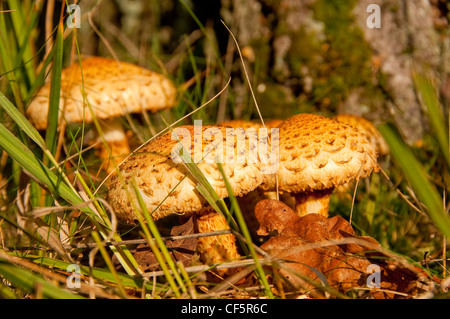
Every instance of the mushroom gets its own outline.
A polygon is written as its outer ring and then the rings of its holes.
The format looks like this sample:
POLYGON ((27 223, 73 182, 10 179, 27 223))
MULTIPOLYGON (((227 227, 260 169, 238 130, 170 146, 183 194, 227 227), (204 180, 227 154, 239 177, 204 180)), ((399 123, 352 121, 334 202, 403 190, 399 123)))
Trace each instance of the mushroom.
MULTIPOLYGON (((179 157, 180 142, 221 199, 229 196, 222 176, 218 168, 216 157, 226 154, 221 161, 225 175, 235 196, 241 196, 253 190, 261 184, 263 179, 259 163, 250 161, 248 156, 250 148, 247 135, 243 136, 246 142, 244 146, 237 147, 237 139, 242 132, 227 135, 226 128, 221 126, 204 126, 200 128, 191 125, 178 127, 173 129, 179 140, 173 137, 171 131, 148 143, 137 153, 127 159, 112 177, 107 196, 108 201, 114 210, 118 219, 132 224, 138 218, 135 211, 136 203, 136 196, 130 183, 134 179, 148 211, 152 213, 152 218, 156 220, 174 214, 185 216, 195 215, 197 219, 197 227, 200 232, 205 232, 228 228, 225 218, 211 208, 196 187, 198 182, 189 172, 183 161, 179 157), (244 155, 244 161, 236 160, 238 155, 244 155)), ((207 263, 212 262, 216 263, 239 257, 233 234, 198 239, 198 250, 202 260, 207 263)))
POLYGON ((271 128, 276 128, 283 123, 283 120, 279 119, 272 119, 270 120, 265 123, 266 127, 271 128))
MULTIPOLYGON (((241 257, 235 243, 235 236, 231 234, 226 234, 219 237, 213 236, 202 237, 198 239, 198 251, 204 263, 212 265, 221 263, 225 261, 236 260, 241 257)), ((210 207, 205 207, 196 213, 197 225, 197 231, 200 233, 207 233, 213 231, 226 230, 230 228, 225 218, 210 207)), ((225 274, 226 270, 219 273, 225 274)))
POLYGON ((234 120, 224 121, 220 123, 219 124, 223 126, 226 126, 234 128, 243 128, 244 130, 249 128, 253 128, 257 129, 265 127, 269 130, 269 129, 278 127, 283 121, 284 120, 278 119, 271 119, 264 123, 264 126, 261 121, 253 121, 241 120, 237 119, 239 120, 234 120))
POLYGON ((356 115, 350 114, 340 114, 332 117, 340 122, 341 122, 352 126, 364 133, 369 141, 373 145, 379 156, 385 155, 389 153, 389 149, 387 144, 380 132, 377 129, 371 122, 364 118, 356 115))
MULTIPOLYGON (((237 198, 239 204, 241 208, 246 224, 250 231, 254 239, 258 240, 259 238, 256 232, 259 226, 259 224, 254 214, 255 205, 260 201, 266 199, 277 199, 278 197, 276 191, 266 191, 258 187, 254 190, 243 196, 237 198)), ((255 129, 254 133, 259 137, 259 130, 265 126, 259 121, 233 120, 220 122, 220 125, 229 127, 235 129, 241 129, 246 130, 247 133, 253 133, 251 129, 255 129)), ((271 128, 274 128, 283 121, 281 120, 272 120, 265 124, 269 138, 271 134, 271 128)), ((280 195, 286 203, 292 202, 289 194, 282 193, 280 195)))
MULTIPOLYGON (((386 156, 389 152, 389 148, 386 142, 381 134, 375 126, 371 122, 364 118, 360 116, 351 114, 340 114, 333 117, 333 118, 341 122, 352 126, 360 131, 365 134, 369 142, 371 143, 378 154, 378 156, 386 156)), ((341 185, 336 188, 336 193, 338 197, 342 199, 345 198, 351 199, 352 197, 350 190, 354 188, 355 181, 341 185)))
POLYGON ((263 124, 259 121, 259 122, 254 121, 240 120, 230 120, 228 121, 224 121, 220 123, 219 124, 219 125, 233 128, 241 128, 245 130, 249 128, 253 128, 256 130, 260 129, 258 128, 263 128, 263 124))
POLYGON ((291 193, 296 199, 296 212, 301 216, 311 213, 315 213, 328 216, 330 196, 336 186, 370 175, 372 171, 379 171, 376 160, 377 154, 373 147, 364 134, 351 126, 323 116, 311 114, 298 114, 284 121, 279 127, 279 164, 277 173, 266 179, 260 187, 265 190, 278 190, 291 193))
MULTIPOLYGON (((94 115, 99 121, 103 137, 111 150, 111 158, 119 160, 121 156, 130 154, 130 149, 126 135, 118 118, 127 114, 147 110, 155 112, 165 108, 171 107, 175 104, 176 96, 176 88, 168 78, 160 74, 132 64, 102 57, 89 57, 81 60, 81 68, 78 62, 62 70, 61 77, 61 86, 59 122, 75 123, 82 122, 89 123, 93 122, 94 115)), ((44 130, 47 126, 47 122, 50 88, 50 83, 46 83, 39 91, 26 110, 28 117, 38 130, 44 130)), ((108 159, 109 151, 100 147, 98 150, 99 158, 108 159)), ((114 169, 114 163, 109 163, 106 168, 107 173, 114 169)), ((103 140, 98 131, 97 138, 94 142, 103 140)))

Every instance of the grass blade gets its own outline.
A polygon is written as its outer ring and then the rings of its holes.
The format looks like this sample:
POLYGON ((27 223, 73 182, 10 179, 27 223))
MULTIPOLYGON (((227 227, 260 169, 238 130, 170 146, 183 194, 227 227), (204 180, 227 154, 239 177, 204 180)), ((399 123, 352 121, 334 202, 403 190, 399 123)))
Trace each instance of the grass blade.
POLYGON ((124 298, 127 294, 115 269, 113 263, 106 250, 101 241, 100 236, 97 231, 93 231, 92 234, 93 239, 94 239, 98 246, 97 246, 101 254, 111 273, 114 277, 115 282, 116 282, 120 292, 124 298))
POLYGON ((271 290, 258 256, 253 246, 251 236, 243 216, 236 198, 233 193, 232 188, 226 176, 221 163, 217 163, 220 173, 221 173, 228 192, 230 201, 233 208, 240 228, 247 242, 247 246, 251 256, 255 262, 256 272, 258 275, 259 279, 263 285, 266 293, 268 297, 272 298, 274 297, 271 290))
MULTIPOLYGON (((135 275, 141 272, 140 268, 137 262, 128 248, 124 245, 113 245, 115 246, 110 246, 110 248, 116 256, 122 265, 126 272, 130 275, 135 275)), ((86 183, 81 176, 78 171, 74 173, 81 184, 82 184, 83 188, 90 200, 93 200, 94 205, 98 213, 99 217, 103 222, 106 227, 106 230, 100 225, 96 226, 100 229, 100 233, 105 240, 108 236, 107 232, 112 228, 112 223, 109 219, 107 214, 95 198, 89 189, 86 183)), ((122 240, 120 236, 117 232, 114 232, 113 237, 115 241, 120 241, 122 240)))
POLYGON ((16 57, 21 59, 21 61, 16 61, 24 65, 25 72, 31 82, 34 81, 35 76, 33 68, 31 63, 27 63, 33 58, 33 50, 30 39, 33 28, 36 26, 38 14, 43 4, 38 4, 30 7, 30 12, 27 12, 25 6, 16 0, 9 0, 8 5, 11 10, 16 10, 11 15, 12 26, 14 31, 13 31, 19 45, 19 51, 16 57), (28 26, 25 29, 24 26, 28 26))
MULTIPOLYGON (((77 193, 63 181, 52 171, 48 168, 34 155, 32 151, 28 148, 7 129, 4 125, 0 124, 0 146, 24 169, 41 185, 45 185, 54 196, 60 196, 73 205, 79 204, 83 202, 77 193)), ((83 207, 81 210, 102 223, 97 217, 94 212, 91 211, 89 207, 83 207)))
POLYGON ((450 217, 444 212, 443 202, 434 184, 429 181, 422 165, 416 158, 412 152, 401 139, 398 133, 395 132, 393 128, 386 124, 379 126, 379 129, 389 145, 392 155, 396 159, 417 196, 428 209, 428 213, 435 224, 442 232, 445 236, 450 237, 450 217))
MULTIPOLYGON (((94 267, 87 267, 79 264, 80 268, 80 274, 88 276, 92 276, 98 280, 103 281, 110 282, 116 284, 116 278, 119 278, 123 286, 138 289, 142 288, 144 285, 147 290, 152 290, 152 285, 150 282, 128 275, 120 273, 112 274, 112 272, 107 269, 105 269, 94 267)), ((36 264, 47 267, 61 270, 62 271, 66 271, 71 263, 52 258, 33 255, 28 254, 24 256, 18 253, 12 252, 10 254, 15 256, 24 258, 31 261, 36 264)))
MULTIPOLYGON (((113 276, 111 272, 104 269, 98 268, 87 267, 80 265, 80 273, 86 275, 91 275, 101 280, 109 281, 115 283, 115 276, 113 276)), ((33 256, 24 256, 27 258, 31 258, 36 263, 58 268, 65 271, 70 264, 66 262, 45 257, 33 256)), ((120 279, 123 285, 127 287, 141 288, 144 283, 144 280, 134 277, 125 274, 117 273, 117 275, 120 279)), ((152 287, 150 282, 145 282, 146 288, 151 290, 152 287)))
POLYGON ((61 20, 57 31, 56 42, 52 50, 55 50, 53 65, 49 100, 48 123, 45 137, 47 146, 52 154, 54 155, 56 151, 58 133, 57 135, 60 96, 61 86, 61 76, 63 56, 63 24, 61 20))
POLYGON ((167 248, 162 240, 158 230, 151 217, 141 196, 138 188, 133 179, 132 184, 139 206, 141 210, 136 208, 137 215, 142 228, 148 240, 148 243, 167 279, 176 297, 180 297, 180 293, 174 280, 167 267, 167 264, 171 269, 173 274, 180 285, 186 290, 172 260, 167 248), (153 241, 154 238, 157 244, 153 241), (146 224, 144 221, 145 218, 146 224))
POLYGON ((40 293, 44 298, 67 299, 78 299, 82 297, 52 284, 48 281, 43 278, 17 266, 5 261, 0 258, 0 274, 6 279, 12 283, 16 286, 23 289, 27 291, 34 291, 38 288, 40 293))
POLYGON ((435 87, 430 79, 422 74, 416 72, 412 74, 416 89, 421 96, 431 126, 438 141, 441 152, 446 162, 448 168, 450 169, 450 161, 449 138, 447 134, 448 130, 445 123, 437 93, 435 87))
MULTIPOLYGON (((5 19, 3 15, 4 14, 0 14, 0 60, 1 64, 9 82, 9 85, 17 106, 22 113, 24 110, 23 102, 21 91, 19 85, 19 81, 17 81, 16 75, 13 71, 13 63, 11 59, 15 56, 14 48, 8 41, 8 35, 6 32, 7 29, 5 19)), ((2 2, 0 2, 0 10, 2 7, 2 2)))
MULTIPOLYGON (((170 129, 172 133, 172 136, 174 136, 180 145, 182 152, 178 152, 181 158, 183 163, 191 174, 196 179, 198 183, 196 188, 201 194, 216 211, 226 217, 230 221, 232 229, 239 232, 239 227, 232 217, 223 199, 219 197, 217 193, 207 179, 196 163, 195 163, 190 154, 184 147, 177 135, 167 123, 166 124, 170 129)), ((209 153, 204 156, 205 158, 209 153)))
POLYGON ((23 114, 14 106, 2 92, 0 92, 0 105, 8 114, 17 125, 21 129, 42 149, 46 149, 47 147, 45 141, 39 133, 23 114))
POLYGON ((183 0, 179 0, 179 1, 183 6, 196 23, 209 42, 213 49, 217 59, 217 62, 220 68, 223 75, 225 76, 225 68, 221 59, 221 54, 220 56, 219 50, 216 43, 212 40, 204 25, 201 22, 194 12, 193 12, 188 3, 187 3, 183 0))

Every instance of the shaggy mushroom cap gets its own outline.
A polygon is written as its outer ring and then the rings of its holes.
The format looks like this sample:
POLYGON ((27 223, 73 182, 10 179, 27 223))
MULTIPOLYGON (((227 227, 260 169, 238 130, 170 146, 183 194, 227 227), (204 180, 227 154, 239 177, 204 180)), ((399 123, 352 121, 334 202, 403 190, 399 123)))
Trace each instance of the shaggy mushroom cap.
POLYGON ((272 119, 270 120, 265 123, 266 125, 266 127, 271 128, 276 128, 283 123, 283 120, 279 119, 272 119))
MULTIPOLYGON (((108 199, 118 218, 127 222, 133 222, 137 218, 134 207, 138 207, 133 189, 129 184, 134 179, 148 211, 152 213, 152 217, 156 220, 172 214, 189 215, 194 214, 198 217, 196 222, 199 232, 206 232, 229 228, 224 217, 213 210, 196 188, 197 182, 187 169, 180 157, 180 142, 216 192, 220 198, 228 197, 228 192, 216 161, 218 157, 228 181, 235 196, 241 196, 253 190, 261 184, 263 180, 259 161, 248 154, 252 146, 244 132, 227 132, 226 128, 221 126, 183 126, 173 129, 178 138, 173 137, 170 131, 143 147, 140 152, 131 157, 122 165, 118 174, 114 175, 109 186, 108 199), (240 138, 244 138, 245 144, 236 144, 240 138)), ((200 238, 198 239, 198 251, 202 260, 207 263, 218 263, 239 257, 233 234, 200 238)), ((221 271, 222 275, 229 271, 221 271)))
MULTIPOLYGON (((292 202, 291 196, 288 194, 277 194, 277 192, 273 190, 264 190, 258 187, 258 188, 242 197, 238 197, 237 199, 242 211, 243 216, 250 231, 255 240, 258 240, 258 236, 256 232, 259 226, 259 224, 254 214, 255 205, 260 201, 268 198, 277 199, 281 196, 285 201, 292 202)), ((236 129, 241 128, 248 132, 252 131, 247 129, 255 129, 255 133, 260 137, 259 143, 267 143, 267 148, 271 144, 272 134, 272 129, 276 129, 283 121, 278 119, 273 119, 265 122, 266 134, 259 130, 265 127, 260 121, 233 120, 222 122, 221 125, 236 129)), ((267 173, 263 175, 266 178, 271 178, 271 174, 267 173)), ((270 165, 274 165, 274 162, 269 161, 270 165)), ((269 168, 266 165, 263 169, 269 168)), ((266 156, 269 160, 270 155, 266 156)))
MULTIPOLYGON (((278 129, 274 126, 263 125, 263 122, 258 121, 234 120, 230 120, 219 123, 219 125, 236 130, 242 129, 250 138, 254 138, 255 147, 259 147, 262 149, 264 146, 269 147, 271 143, 272 135, 273 131, 278 129)), ((268 164, 267 161, 271 161, 270 155, 261 153, 261 156, 264 157, 265 163, 268 164)), ((262 165, 262 169, 266 172, 268 171, 264 165, 262 165)))
POLYGON ((173 214, 190 214, 200 211, 207 203, 203 197, 196 188, 197 182, 187 169, 184 163, 176 155, 176 151, 182 144, 217 193, 219 197, 224 198, 229 196, 223 179, 215 160, 216 156, 223 156, 221 162, 226 176, 231 186, 234 196, 241 196, 253 190, 261 184, 263 179, 258 158, 251 158, 248 153, 253 145, 249 145, 247 136, 242 132, 234 132, 233 136, 227 135, 226 127, 218 126, 202 126, 200 130, 193 126, 183 126, 173 129, 179 141, 169 132, 152 141, 121 165, 119 173, 113 176, 109 188, 108 199, 119 219, 131 222, 137 218, 132 204, 135 200, 130 182, 134 179, 145 204, 155 220, 173 214), (247 142, 237 147, 237 137, 241 133, 247 142))
MULTIPOLYGON (((259 146, 264 146, 263 143, 266 145, 268 150, 272 136, 272 129, 276 129, 278 125, 283 121, 281 120, 271 120, 265 124, 266 131, 262 130, 264 126, 261 121, 230 120, 230 121, 221 122, 220 125, 230 127, 236 129, 243 128, 247 133, 252 134, 252 129, 254 129, 254 133, 258 138, 259 146)), ((258 201, 268 198, 278 198, 276 191, 264 191, 258 188, 242 197, 237 198, 246 222, 249 227, 251 232, 255 234, 258 224, 253 212, 255 206, 258 201)), ((275 163, 269 161, 271 155, 267 155, 266 158, 269 162, 266 162, 267 166, 263 165, 263 169, 266 169, 275 163)), ((264 177, 266 178, 270 176, 269 171, 265 171, 264 177)))
POLYGON ((220 125, 235 128, 241 128, 245 129, 249 128, 253 128, 257 129, 265 127, 270 130, 272 128, 277 128, 282 122, 283 124, 283 120, 279 119, 270 119, 272 120, 265 121, 264 126, 261 121, 256 121, 236 120, 232 120, 226 121, 219 123, 220 125))
POLYGON ((228 120, 230 121, 226 121, 219 123, 219 125, 234 128, 241 128, 245 130, 249 128, 260 129, 258 128, 263 128, 263 126, 261 122, 254 121, 238 120, 228 120))
MULTIPOLYGON (((95 137, 90 143, 100 142, 96 149, 98 157, 104 161, 102 166, 109 174, 120 160, 131 152, 127 137, 118 118, 129 113, 134 113, 148 110, 154 112, 174 106, 176 98, 176 88, 169 79, 160 74, 132 64, 101 57, 91 57, 81 60, 81 68, 78 62, 62 70, 61 77, 61 85, 59 123, 64 120, 70 123, 84 122, 89 123, 93 121, 94 116, 99 120, 103 137, 109 148, 104 147, 102 138, 97 131, 95 137)), ((28 107, 26 112, 30 120, 37 129, 46 129, 47 121, 50 91, 50 83, 46 83, 39 91, 28 107)))
MULTIPOLYGON (((87 103, 91 106, 95 116, 99 119, 107 119, 145 110, 157 111, 174 105, 176 98, 176 88, 170 80, 161 74, 129 63, 102 57, 88 57, 81 60, 81 69, 78 62, 64 69, 61 74, 61 89, 60 106, 65 111, 60 113, 59 120, 65 119, 69 123, 85 121, 87 123, 93 122, 93 118, 87 103), (83 87, 86 97, 86 104, 83 103, 83 87)), ((50 91, 50 83, 46 83, 39 91, 28 107, 26 112, 30 120, 37 129, 45 129, 47 125, 48 106, 50 91)))
POLYGON ((340 114, 335 116, 334 115, 334 119, 339 120, 338 121, 352 126, 359 130, 365 134, 367 138, 372 144, 379 155, 385 155, 389 153, 389 149, 387 144, 380 132, 377 129, 371 122, 364 118, 356 115, 348 114, 340 114))
MULTIPOLYGON (((364 134, 351 126, 326 117, 312 114, 298 114, 284 121, 279 127, 279 166, 276 175, 278 179, 278 189, 293 194, 302 194, 303 198, 297 197, 297 203, 302 206, 297 211, 302 215, 323 209, 321 213, 327 216, 329 196, 336 186, 365 177, 378 170, 376 159, 377 155, 373 147, 364 134), (309 196, 315 197, 313 202, 309 201, 309 196), (300 209, 308 211, 299 212, 300 209)), ((270 176, 260 187, 266 190, 273 190, 277 187, 275 176, 270 176)))

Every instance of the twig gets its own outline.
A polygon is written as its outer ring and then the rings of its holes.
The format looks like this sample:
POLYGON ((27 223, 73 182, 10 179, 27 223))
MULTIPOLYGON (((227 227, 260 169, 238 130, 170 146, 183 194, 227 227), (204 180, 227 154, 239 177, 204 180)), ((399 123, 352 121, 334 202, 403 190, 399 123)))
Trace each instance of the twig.
POLYGON ((265 129, 265 124, 256 99, 251 83, 245 64, 244 59, 237 40, 232 32, 223 20, 221 20, 222 23, 228 31, 232 37, 236 45, 242 64, 248 85, 254 102, 263 126, 265 129))
MULTIPOLYGON (((167 241, 171 240, 171 241, 187 239, 198 238, 212 236, 216 236, 223 235, 232 233, 230 229, 225 229, 227 230, 222 230, 202 233, 198 233, 185 235, 160 237, 163 241, 167 241)), ((149 241, 146 239, 136 239, 132 240, 114 241, 109 241, 102 243, 106 246, 131 245, 140 244, 144 244, 149 241)), ((66 249, 88 249, 98 247, 97 243, 82 243, 78 244, 62 245, 66 249)), ((21 247, 4 247, 7 248, 13 248, 17 250, 19 249, 23 250, 38 249, 42 249, 42 247, 36 246, 23 246, 21 247)))
MULTIPOLYGON (((12 256, 1 250, 0 251, 0 258, 5 260, 11 263, 29 270, 37 273, 52 280, 54 280, 63 284, 67 284, 67 277, 63 275, 57 273, 53 271, 40 266, 34 263, 18 257, 12 256)), ((118 296, 111 295, 103 289, 96 287, 88 285, 81 281, 80 283, 80 287, 78 291, 82 292, 93 293, 98 296, 102 298, 118 298, 118 296)))
MULTIPOLYGON (((387 174, 379 164, 377 164, 382 174, 392 185, 400 196, 415 210, 420 214, 425 215, 427 215, 426 214, 414 205, 407 197, 407 196, 402 193, 398 187, 394 185, 394 184, 387 174)), ((369 153, 368 155, 376 162, 377 162, 369 153)))
POLYGON ((98 8, 103 1, 104 0, 99 0, 91 11, 88 12, 88 20, 90 25, 93 30, 99 37, 103 42, 115 60, 117 61, 119 60, 116 53, 115 52, 110 44, 106 38, 100 31, 95 24, 92 18, 93 14, 98 10, 98 8))
MULTIPOLYGON (((207 271, 211 269, 218 269, 216 270, 225 269, 238 268, 243 267, 252 266, 256 263, 254 259, 246 259, 244 260, 227 262, 215 265, 201 265, 188 267, 184 268, 187 273, 193 273, 207 271)), ((164 275, 163 271, 154 271, 147 273, 143 274, 144 277, 163 276, 164 275)), ((260 263, 264 265, 269 263, 264 259, 259 259, 260 263)))
MULTIPOLYGON (((188 239, 223 235, 231 233, 231 230, 227 229, 226 230, 222 230, 202 233, 198 233, 185 235, 172 236, 160 237, 164 241, 171 241, 188 239)), ((102 244, 110 246, 119 245, 125 245, 144 244, 149 241, 146 239, 133 239, 135 240, 113 241, 108 241, 102 244)), ((84 244, 67 245, 68 248, 90 248, 98 246, 96 243, 82 243, 84 244)))

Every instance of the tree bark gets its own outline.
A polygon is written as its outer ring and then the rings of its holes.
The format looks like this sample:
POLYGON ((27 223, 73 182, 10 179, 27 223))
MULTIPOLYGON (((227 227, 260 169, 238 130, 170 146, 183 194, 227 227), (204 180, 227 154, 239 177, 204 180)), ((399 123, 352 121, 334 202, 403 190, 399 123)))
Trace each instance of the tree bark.
POLYGON ((410 144, 420 139, 427 125, 412 79, 412 71, 417 70, 430 72, 443 96, 443 104, 448 108, 450 94, 448 5, 444 1, 436 0, 402 1, 392 0, 326 1, 316 0, 254 0, 243 3, 233 2, 233 9, 229 5, 232 0, 223 0, 226 21, 233 26, 241 46, 251 46, 256 54, 256 60, 267 64, 259 68, 259 74, 254 75, 258 80, 262 111, 270 117, 279 115, 273 111, 281 109, 286 117, 292 113, 313 111, 324 113, 351 113, 364 116, 378 124, 383 121, 393 121, 410 144), (366 10, 370 4, 379 4, 381 28, 370 28, 367 23, 370 13, 366 10), (237 9, 243 14, 235 14, 237 9))
MULTIPOLYGON (((231 118, 259 118, 256 111, 236 48, 220 20, 224 21, 236 37, 243 54, 246 68, 261 111, 264 118, 285 118, 299 112, 312 112, 330 116, 339 113, 351 113, 365 117, 377 124, 387 121, 393 121, 409 144, 421 139, 428 125, 411 76, 412 70, 425 70, 432 75, 441 94, 444 111, 448 109, 450 98, 450 51, 449 4, 444 0, 248 0, 224 0, 213 2, 198 0, 187 3, 208 32, 216 32, 210 36, 197 37, 187 46, 187 38, 200 28, 180 1, 154 1, 140 0, 126 1, 101 1, 93 18, 106 41, 99 38, 86 21, 79 31, 83 54, 110 55, 111 51, 105 43, 109 43, 113 49, 121 58, 147 66, 161 66, 169 61, 168 70, 175 75, 178 71, 176 62, 183 60, 183 53, 176 50, 184 46, 184 58, 188 60, 188 49, 205 53, 205 61, 213 61, 210 39, 216 40, 223 71, 216 71, 209 97, 217 93, 232 75, 232 83, 210 115, 219 122, 231 118), (368 6, 376 3, 380 8, 380 28, 371 28, 367 23, 369 17, 368 6)), ((82 14, 89 12, 98 1, 82 1, 82 14)), ((199 68, 219 67, 206 63, 199 68)))

